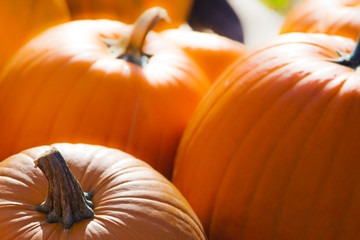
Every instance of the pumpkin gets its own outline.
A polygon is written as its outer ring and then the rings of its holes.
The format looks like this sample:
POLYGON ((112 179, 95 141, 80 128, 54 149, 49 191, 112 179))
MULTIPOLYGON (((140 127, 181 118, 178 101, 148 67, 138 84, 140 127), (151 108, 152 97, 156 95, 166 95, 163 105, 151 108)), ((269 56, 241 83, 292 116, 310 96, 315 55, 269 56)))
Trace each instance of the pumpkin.
POLYGON ((247 51, 247 47, 242 43, 220 35, 212 33, 195 31, 182 29, 169 29, 161 32, 161 35, 170 40, 180 47, 192 57, 201 68, 207 76, 210 82, 214 82, 226 69, 229 65, 239 58, 245 55, 247 51))
POLYGON ((185 52, 159 36, 154 32, 148 32, 150 27, 166 12, 159 8, 152 8, 145 12, 133 27, 116 21, 104 20, 84 20, 74 21, 51 28, 25 45, 5 68, 0 78, 0 136, 0 160, 27 148, 59 142, 96 144, 121 149, 147 162, 166 176, 170 175, 176 148, 185 127, 197 104, 209 88, 210 83, 200 68, 185 52))
POLYGON ((38 1, 32 0, 12 0, 10 1, 4 0, 0 2, 0 32, 1 40, 0 51, 1 55, 0 60, 0 70, 5 64, 7 60, 24 44, 33 37, 43 31, 50 27, 70 20, 70 15, 64 0, 42 0, 38 1))
POLYGON ((325 1, 321 0, 307 0, 292 9, 286 16, 283 24, 279 33, 299 32, 318 33, 325 33, 333 35, 338 35, 351 38, 356 41, 360 33, 360 20, 358 16, 360 12, 360 0, 329 0, 325 1))
POLYGON ((250 50, 246 56, 233 64, 212 87, 197 108, 185 131, 177 152, 172 180, 191 205, 201 221, 210 239, 242 240, 271 239, 285 240, 290 239, 359 239, 360 235, 360 199, 359 188, 360 150, 359 146, 360 138, 360 89, 359 58, 360 46, 355 47, 355 42, 350 39, 322 34, 289 33, 277 36, 250 50), (341 57, 338 50, 344 53, 341 57), (353 50, 354 54, 347 55, 353 50))
POLYGON ((0 236, 1 240, 22 239, 123 239, 131 240, 136 239, 205 239, 202 227, 197 217, 187 202, 178 190, 166 179, 159 173, 142 161, 130 155, 118 150, 95 145, 59 143, 48 146, 41 146, 25 150, 8 158, 0 164, 0 236))
POLYGON ((190 10, 192 6, 193 0, 175 0, 171 1, 165 0, 94 0, 66 0, 72 19, 76 20, 83 19, 106 19, 117 20, 129 24, 133 23, 142 12, 153 7, 160 7, 165 9, 168 13, 171 22, 166 24, 159 24, 156 29, 159 30, 169 28, 175 28, 185 23, 189 14, 190 10))

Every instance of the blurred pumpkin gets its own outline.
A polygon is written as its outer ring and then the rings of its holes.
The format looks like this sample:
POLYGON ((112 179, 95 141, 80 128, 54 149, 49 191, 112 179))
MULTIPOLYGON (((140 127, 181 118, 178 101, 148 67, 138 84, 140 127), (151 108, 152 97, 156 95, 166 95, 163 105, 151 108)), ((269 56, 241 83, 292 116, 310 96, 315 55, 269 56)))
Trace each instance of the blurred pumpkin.
POLYGON ((243 44, 239 42, 217 34, 205 32, 201 32, 182 29, 169 29, 161 32, 161 35, 172 41, 190 55, 203 70, 210 82, 214 82, 225 70, 233 62, 247 53, 247 47, 243 44))
POLYGON ((140 15, 146 10, 153 7, 160 7, 165 9, 168 13, 171 22, 166 24, 159 24, 155 29, 175 28, 185 23, 189 14, 190 10, 192 6, 193 0, 171 0, 173 1, 165 0, 94 0, 66 0, 71 14, 72 18, 76 20, 83 19, 106 19, 117 20, 129 24, 133 23, 137 18, 140 15))
POLYGON ((41 146, 25 150, 8 158, 0 164, 0 236, 1 240, 26 239, 82 239, 125 239, 129 240, 148 239, 162 239, 166 240, 175 239, 205 239, 202 226, 190 206, 180 193, 170 182, 144 162, 118 150, 94 145, 61 143, 48 146, 41 146))
POLYGON ((354 51, 355 43, 351 39, 321 34, 290 33, 278 36, 249 51, 246 56, 233 64, 212 87, 199 105, 188 125, 179 146, 174 167, 173 182, 189 202, 201 221, 210 239, 232 240, 301 239, 360 239, 360 194, 359 190, 360 148, 360 76, 359 71, 360 45, 354 51), (340 56, 337 50, 348 53, 354 50, 353 54, 340 56))
POLYGON ((318 33, 325 33, 333 35, 338 35, 351 38, 356 41, 360 33, 360 18, 358 17, 360 13, 360 0, 306 0, 295 7, 285 16, 284 22, 279 33, 299 32, 318 33))
POLYGON ((70 15, 68 9, 64 0, 42 0, 38 1, 34 0, 0 0, 0 35, 2 36, 0 48, 0 70, 5 64, 7 60, 24 44, 33 37, 43 31, 50 27, 70 20, 70 15))
POLYGON ((116 21, 104 20, 84 20, 74 21, 49 29, 23 47, 5 69, 0 79, 0 133, 0 160, 27 148, 58 142, 86 143, 103 145, 121 149, 147 162, 166 176, 170 175, 176 149, 183 131, 198 102, 208 90, 210 83, 196 63, 183 51, 148 29, 166 13, 159 8, 152 8, 144 13, 133 27, 116 21))

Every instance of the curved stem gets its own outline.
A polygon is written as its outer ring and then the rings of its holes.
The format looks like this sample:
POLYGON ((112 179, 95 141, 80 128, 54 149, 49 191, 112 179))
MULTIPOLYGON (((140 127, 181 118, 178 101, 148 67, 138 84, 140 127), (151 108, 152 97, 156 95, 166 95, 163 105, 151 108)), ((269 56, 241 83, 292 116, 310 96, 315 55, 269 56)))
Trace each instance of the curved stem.
POLYGON ((150 56, 142 51, 145 39, 148 33, 152 28, 155 24, 162 20, 170 21, 167 14, 166 10, 160 7, 155 7, 149 9, 142 14, 136 21, 133 25, 129 35, 115 40, 111 39, 102 39, 107 45, 109 49, 113 56, 119 59, 123 59, 141 66, 145 64, 150 56))
POLYGON ((142 50, 144 44, 145 38, 148 33, 156 23, 162 20, 167 20, 168 18, 166 10, 162 8, 158 7, 154 7, 149 9, 142 14, 136 21, 133 26, 133 28, 127 41, 125 44, 124 49, 125 49, 124 53, 117 57, 134 63, 142 66, 143 60, 143 56, 146 56, 142 50))
POLYGON ((333 60, 332 61, 341 65, 349 67, 355 70, 356 71, 360 65, 360 35, 356 46, 353 52, 349 54, 346 54, 340 53, 340 58, 333 60))
POLYGON ((79 183, 74 176, 59 151, 54 148, 52 148, 35 161, 36 166, 44 173, 48 181, 48 194, 46 200, 35 209, 47 215, 46 223, 61 223, 65 229, 70 229, 73 224, 87 218, 91 218, 94 217, 93 205, 91 201, 92 193, 84 193, 79 183))

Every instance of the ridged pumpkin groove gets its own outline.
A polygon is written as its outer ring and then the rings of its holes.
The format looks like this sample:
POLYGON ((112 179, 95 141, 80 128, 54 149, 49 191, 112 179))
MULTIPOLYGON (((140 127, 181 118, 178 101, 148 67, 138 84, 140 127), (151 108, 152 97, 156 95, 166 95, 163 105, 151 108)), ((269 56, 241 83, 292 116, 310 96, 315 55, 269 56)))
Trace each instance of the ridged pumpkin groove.
POLYGON ((360 214, 359 182, 360 152, 358 145, 360 138, 360 75, 356 70, 333 62, 339 59, 338 50, 348 53, 354 50, 355 43, 350 39, 320 34, 291 33, 281 35, 250 51, 246 57, 235 63, 211 89, 199 105, 185 132, 180 144, 175 163, 173 182, 188 200, 201 220, 210 239, 253 239, 357 239, 360 235, 358 218, 360 214))
POLYGON ((187 239, 206 240, 201 224, 188 203, 177 189, 163 176, 141 160, 119 150, 94 145, 61 143, 48 146, 41 146, 25 150, 8 158, 0 164, 0 239, 4 240, 23 239, 31 239, 35 240, 46 239, 92 240, 105 239, 123 239, 132 240, 147 239, 180 240, 187 239), (92 194, 84 194, 83 190, 92 194))
POLYGON ((351 38, 355 41, 358 39, 360 32, 360 21, 359 17, 360 11, 360 0, 307 0, 302 2, 288 13, 280 30, 280 33, 300 32, 317 33, 323 33, 331 35, 338 35, 351 38))

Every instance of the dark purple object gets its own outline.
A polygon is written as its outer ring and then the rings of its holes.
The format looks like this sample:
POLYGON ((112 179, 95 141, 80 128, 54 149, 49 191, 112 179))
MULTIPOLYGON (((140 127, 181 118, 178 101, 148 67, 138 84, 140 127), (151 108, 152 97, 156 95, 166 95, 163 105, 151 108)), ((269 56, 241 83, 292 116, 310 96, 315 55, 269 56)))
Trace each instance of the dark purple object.
POLYGON ((194 30, 201 31, 208 29, 218 34, 232 39, 240 42, 244 42, 243 36, 243 32, 241 22, 239 18, 230 4, 225 0, 194 0, 193 7, 188 19, 188 23, 194 30))

